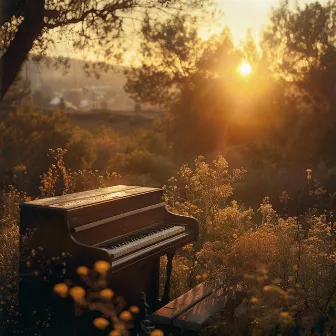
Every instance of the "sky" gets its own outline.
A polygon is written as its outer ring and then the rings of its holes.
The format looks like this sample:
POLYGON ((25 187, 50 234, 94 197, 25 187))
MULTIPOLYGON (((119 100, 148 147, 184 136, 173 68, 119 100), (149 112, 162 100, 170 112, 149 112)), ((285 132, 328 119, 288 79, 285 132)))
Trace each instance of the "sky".
MULTIPOLYGON (((215 33, 215 34, 220 33, 225 26, 229 27, 231 31, 234 43, 238 45, 240 41, 245 39, 248 29, 250 29, 253 37, 257 43, 260 41, 261 34, 263 26, 267 25, 269 18, 269 14, 273 7, 277 7, 281 0, 213 0, 224 13, 222 20, 215 26, 205 26, 200 29, 200 36, 205 39, 215 33)), ((59 53, 71 57, 73 54, 72 48, 68 48, 65 44, 61 43, 60 48, 58 48, 59 53)), ((312 1, 314 0, 289 0, 289 4, 294 6, 297 1, 301 4, 312 1)), ((130 50, 128 55, 134 55, 135 51, 130 50)), ((321 3, 326 2, 326 0, 320 0, 321 3)), ((78 58, 83 58, 79 54, 78 58)))
POLYGON ((216 0, 218 7, 222 9, 224 13, 223 21, 223 25, 227 25, 230 29, 232 33, 234 42, 237 44, 246 37, 246 33, 248 29, 251 29, 252 35, 257 42, 259 39, 263 25, 267 24, 268 20, 268 16, 272 8, 272 7, 276 7, 280 0, 216 0))
MULTIPOLYGON (((240 41, 245 39, 247 30, 251 29, 253 36, 257 43, 260 39, 262 27, 268 23, 269 14, 273 7, 277 7, 281 0, 214 0, 224 12, 223 24, 228 26, 232 33, 235 44, 238 44, 240 41)), ((289 0, 289 6, 295 9, 295 4, 303 5, 310 2, 314 2, 314 0, 289 0)), ((321 3, 326 3, 328 0, 317 0, 321 3)))
MULTIPOLYGON (((229 27, 232 33, 235 44, 237 44, 246 37, 246 33, 249 28, 252 30, 252 35, 258 43, 262 27, 268 20, 268 15, 272 7, 278 4, 280 0, 213 0, 224 13, 224 16, 218 25, 209 27, 208 25, 200 29, 200 36, 206 38, 212 34, 220 32, 225 26, 229 27)), ((63 43, 61 43, 56 54, 72 54, 72 50, 63 43)))

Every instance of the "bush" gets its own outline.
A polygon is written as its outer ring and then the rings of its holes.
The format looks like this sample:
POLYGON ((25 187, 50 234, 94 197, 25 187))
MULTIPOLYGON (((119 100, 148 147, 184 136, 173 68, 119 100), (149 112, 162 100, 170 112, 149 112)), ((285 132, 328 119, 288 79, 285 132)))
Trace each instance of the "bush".
MULTIPOLYGON (((272 207, 269 198, 265 198, 257 212, 245 208, 234 201, 228 202, 234 191, 235 183, 241 179, 244 172, 240 170, 229 173, 227 162, 220 157, 211 164, 206 163, 203 158, 197 159, 193 168, 183 166, 177 177, 170 179, 170 183, 165 187, 167 203, 176 212, 195 216, 200 221, 201 237, 193 253, 187 253, 185 248, 175 258, 176 269, 172 279, 179 279, 173 283, 175 295, 183 294, 178 290, 183 282, 191 285, 190 276, 196 275, 196 280, 207 279, 213 283, 220 296, 234 290, 236 298, 241 297, 233 307, 232 324, 226 321, 226 330, 230 330, 230 335, 240 334, 244 329, 243 334, 271 334, 275 332, 291 335, 295 328, 304 334, 310 334, 312 329, 317 330, 323 321, 324 332, 318 335, 328 335, 335 326, 334 312, 336 301, 336 224, 332 213, 319 214, 312 209, 306 213, 301 213, 299 217, 282 218, 272 207), (234 311, 239 307, 244 310, 245 320, 235 323, 234 311)), ((307 184, 305 188, 306 193, 314 193, 317 189, 311 179, 311 173, 309 169, 307 184)), ((218 328, 223 321, 219 321, 218 328)))

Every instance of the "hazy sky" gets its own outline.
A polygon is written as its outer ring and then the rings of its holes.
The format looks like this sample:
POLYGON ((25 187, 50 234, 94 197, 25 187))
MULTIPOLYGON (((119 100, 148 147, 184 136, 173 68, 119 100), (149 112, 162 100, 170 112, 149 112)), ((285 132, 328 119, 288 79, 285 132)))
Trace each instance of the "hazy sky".
MULTIPOLYGON (((247 30, 250 28, 252 32, 252 35, 258 44, 261 35, 262 27, 268 23, 268 19, 271 9, 278 6, 281 0, 213 0, 217 3, 219 8, 224 12, 224 16, 220 23, 220 25, 215 27, 203 27, 200 31, 200 35, 204 38, 214 33, 219 33, 225 26, 229 27, 232 33, 234 42, 237 44, 246 37, 247 30)), ((71 56, 72 52, 71 48, 67 48, 62 42, 58 51, 63 54, 69 54, 66 56, 71 56)), ((289 0, 289 5, 294 5, 296 1, 302 4, 313 1, 313 0, 289 0)), ((326 2, 326 0, 320 0, 321 3, 326 2)), ((82 58, 80 54, 76 56, 82 58)))
MULTIPOLYGON (((269 14, 272 8, 276 7, 280 4, 280 0, 214 0, 224 12, 223 24, 229 26, 229 27, 233 35, 234 42, 237 43, 245 38, 247 29, 251 28, 253 36, 257 42, 260 37, 261 30, 263 25, 267 24, 269 14)), ((289 0, 289 5, 295 7, 295 3, 299 3, 301 5, 314 1, 315 0, 289 0)), ((326 3, 326 0, 317 0, 321 3, 326 3)))
MULTIPOLYGON (((268 14, 273 6, 278 4, 280 0, 214 0, 218 5, 219 8, 223 10, 224 16, 220 26, 213 27, 205 27, 200 31, 201 37, 206 37, 214 33, 218 33, 222 30, 224 26, 229 26, 232 32, 234 41, 236 43, 245 38, 248 27, 251 28, 253 36, 257 41, 260 35, 261 28, 268 20, 268 14), (210 28, 210 32, 207 31, 210 28)), ((61 47, 57 49, 63 53, 67 49, 62 42, 61 47)))
POLYGON ((225 25, 229 26, 232 32, 234 41, 237 43, 245 38, 247 29, 251 28, 253 37, 258 41, 262 26, 268 22, 268 15, 272 7, 276 6, 279 2, 279 0, 216 0, 219 6, 224 12, 224 16, 223 20, 225 25))

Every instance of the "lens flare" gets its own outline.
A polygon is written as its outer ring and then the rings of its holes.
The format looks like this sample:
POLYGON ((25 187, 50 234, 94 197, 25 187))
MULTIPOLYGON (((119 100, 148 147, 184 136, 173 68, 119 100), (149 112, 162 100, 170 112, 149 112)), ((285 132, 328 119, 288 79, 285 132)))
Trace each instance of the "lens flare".
POLYGON ((242 76, 246 77, 250 75, 252 71, 252 68, 250 64, 245 61, 243 62, 242 62, 238 69, 238 71, 242 76))

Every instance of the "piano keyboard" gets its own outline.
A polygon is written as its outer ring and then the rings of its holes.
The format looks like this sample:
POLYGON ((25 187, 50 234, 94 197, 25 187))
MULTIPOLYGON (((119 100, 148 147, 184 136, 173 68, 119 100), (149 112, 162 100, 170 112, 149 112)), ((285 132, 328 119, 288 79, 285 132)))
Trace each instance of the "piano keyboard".
POLYGON ((99 248, 105 249, 113 258, 117 258, 123 256, 132 252, 151 245, 155 243, 176 235, 185 231, 185 226, 168 226, 157 228, 134 235, 128 236, 121 240, 117 241, 109 242, 99 245, 99 248))

